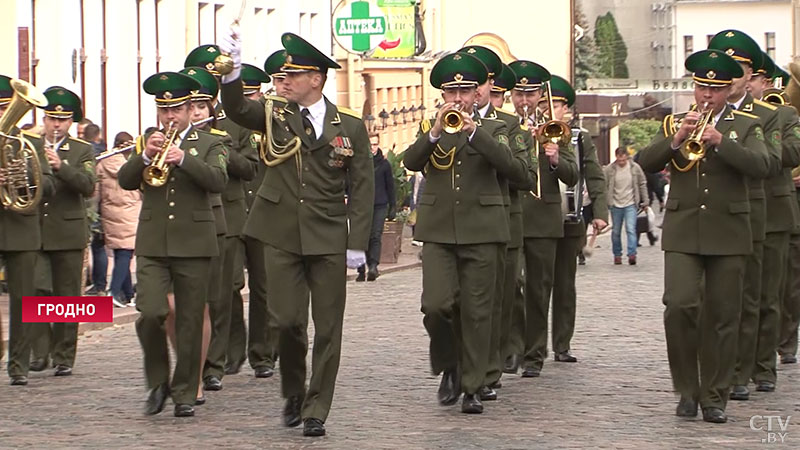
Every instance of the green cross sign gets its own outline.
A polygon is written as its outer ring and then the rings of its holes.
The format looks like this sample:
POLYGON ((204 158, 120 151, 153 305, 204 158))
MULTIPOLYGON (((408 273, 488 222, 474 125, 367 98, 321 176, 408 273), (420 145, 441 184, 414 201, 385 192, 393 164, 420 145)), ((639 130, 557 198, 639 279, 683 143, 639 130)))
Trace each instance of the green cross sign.
POLYGON ((385 17, 381 16, 377 17, 370 17, 370 3, 367 1, 352 1, 350 12, 352 17, 343 17, 336 20, 335 28, 337 36, 351 36, 352 44, 352 50, 358 52, 364 52, 371 49, 370 40, 370 36, 377 35, 384 35, 386 31, 386 26, 385 17))

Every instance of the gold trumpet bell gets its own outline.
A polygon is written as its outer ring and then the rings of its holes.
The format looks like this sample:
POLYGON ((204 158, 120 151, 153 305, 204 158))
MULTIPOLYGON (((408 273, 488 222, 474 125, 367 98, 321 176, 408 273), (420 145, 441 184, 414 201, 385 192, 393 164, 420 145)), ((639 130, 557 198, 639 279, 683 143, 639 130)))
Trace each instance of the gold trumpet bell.
POLYGON ((571 138, 571 131, 568 125, 561 121, 551 120, 542 125, 541 131, 539 137, 540 143, 543 144, 550 142, 560 145, 565 145, 569 143, 571 138))
POLYGON ((455 134, 460 132, 463 127, 463 117, 459 109, 450 109, 444 113, 442 118, 443 122, 443 131, 449 134, 455 134))

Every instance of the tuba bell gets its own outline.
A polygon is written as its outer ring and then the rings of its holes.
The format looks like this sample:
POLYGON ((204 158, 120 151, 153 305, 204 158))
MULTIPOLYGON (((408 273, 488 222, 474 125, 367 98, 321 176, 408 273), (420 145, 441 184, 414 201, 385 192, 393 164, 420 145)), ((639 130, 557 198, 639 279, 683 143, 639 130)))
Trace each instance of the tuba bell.
POLYGON ((32 85, 19 79, 12 79, 10 83, 14 93, 12 98, 7 108, 0 118, 0 170, 5 175, 5 180, 0 186, 0 201, 4 208, 20 213, 27 212, 37 207, 42 195, 41 184, 42 173, 40 160, 37 151, 31 142, 22 135, 11 135, 12 130, 23 116, 34 107, 45 107, 48 102, 42 93, 32 85))

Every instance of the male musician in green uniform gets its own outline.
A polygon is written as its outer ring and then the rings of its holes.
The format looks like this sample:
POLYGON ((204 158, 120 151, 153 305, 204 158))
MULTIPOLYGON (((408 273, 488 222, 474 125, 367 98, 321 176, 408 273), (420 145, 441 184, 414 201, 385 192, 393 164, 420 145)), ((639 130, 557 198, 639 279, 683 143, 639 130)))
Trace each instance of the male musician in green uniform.
MULTIPOLYGON (((576 286, 577 257, 586 242, 586 225, 583 220, 582 208, 592 208, 594 219, 590 226, 599 231, 607 227, 608 213, 605 177, 598 160, 596 149, 588 132, 579 128, 572 128, 572 146, 577 160, 580 180, 567 194, 566 215, 563 220, 564 236, 558 239, 554 276, 552 306, 552 342, 555 361, 566 362, 577 362, 577 358, 570 353, 570 343, 574 333, 577 295, 576 286), (589 204, 583 204, 584 190, 588 193, 589 204)), ((575 91, 564 78, 554 75, 550 79, 555 120, 562 120, 575 100, 575 91)), ((543 98, 540 102, 540 108, 547 110, 550 104, 543 98)))
MULTIPOLYGON (((230 373, 238 372, 241 365, 250 354, 254 345, 257 350, 255 361, 249 361, 258 378, 271 373, 274 356, 266 351, 266 322, 267 315, 266 300, 250 294, 249 311, 250 333, 244 322, 243 300, 239 292, 241 288, 236 286, 236 280, 242 269, 245 248, 242 244, 242 233, 248 212, 244 190, 247 182, 262 178, 256 176, 261 166, 258 161, 257 134, 252 132, 247 151, 249 157, 253 162, 253 176, 248 180, 242 180, 234 191, 229 183, 225 194, 226 202, 236 201, 238 206, 235 216, 241 220, 229 221, 229 227, 235 226, 231 238, 235 239, 232 244, 236 247, 236 260, 231 262, 234 272, 234 283, 232 292, 230 338, 228 343, 227 358, 230 373)), ((243 92, 246 97, 257 101, 262 97, 261 88, 262 83, 268 83, 271 79, 264 71, 250 64, 242 64, 242 72, 243 92)), ((229 217, 227 211, 231 208, 226 208, 226 217, 229 217)))
MULTIPOLYGON (((39 214, 36 207, 23 211, 16 211, 12 205, 4 203, 0 207, 0 254, 4 262, 9 294, 9 341, 7 369, 11 385, 27 386, 30 352, 31 324, 22 322, 22 296, 35 295, 34 274, 37 253, 41 248, 41 229, 39 221, 39 214)), ((55 191, 55 184, 50 166, 41 146, 35 143, 40 137, 27 132, 21 132, 15 126, 10 130, 0 130, 0 132, 29 139, 37 152, 41 168, 41 184, 36 188, 41 190, 43 195, 52 195, 55 191)), ((14 95, 9 76, 0 75, 0 118, 6 113, 14 95)), ((0 168, 0 185, 6 186, 9 181, 7 168, 0 168)), ((15 150, 19 150, 19 142, 0 137, 0 144, 10 143, 15 150)), ((33 180, 34 174, 28 173, 29 180, 33 180)))
POLYGON ((439 60, 431 71, 431 85, 441 90, 444 102, 434 120, 422 120, 419 137, 405 152, 404 165, 411 171, 426 171, 426 188, 419 200, 415 239, 424 242, 422 311, 425 315, 423 322, 431 338, 430 357, 434 374, 443 373, 438 395, 441 405, 452 405, 464 393, 461 410, 465 413, 482 413, 483 409, 479 392, 486 379, 492 324, 492 304, 494 296, 498 249, 509 241, 508 217, 498 176, 519 182, 527 175, 527 167, 511 154, 506 125, 500 120, 479 117, 473 106, 476 101, 477 87, 485 83, 488 75, 485 65, 468 53, 455 53, 439 60), (445 115, 458 117, 459 121, 443 120, 445 115))
POLYGON ((749 194, 751 201, 751 229, 759 233, 754 240, 754 251, 748 259, 739 331, 737 368, 730 399, 746 401, 749 397, 748 381, 753 378, 759 391, 773 391, 776 382, 775 359, 780 331, 780 310, 789 234, 795 223, 790 193, 793 188, 790 162, 798 162, 797 140, 792 134, 791 123, 786 131, 777 106, 762 101, 746 90, 752 76, 765 67, 764 54, 753 39, 738 30, 725 30, 716 34, 709 43, 709 48, 724 51, 742 66, 744 76, 734 80, 728 101, 735 109, 758 116, 762 122, 767 148, 771 156, 769 176, 765 179, 749 179, 749 194), (792 141, 784 145, 782 141, 784 136, 792 141))
MULTIPOLYGON (((243 362, 243 358, 226 361, 229 345, 235 266, 239 247, 238 242, 246 216, 242 180, 253 180, 257 167, 257 160, 251 140, 251 133, 227 118, 224 110, 221 105, 217 105, 217 113, 216 128, 228 133, 233 143, 228 156, 232 161, 228 164, 229 180, 225 192, 221 197, 226 222, 225 245, 220 249, 221 267, 221 275, 218 292, 214 288, 209 299, 210 315, 212 323, 212 337, 203 371, 204 389, 214 391, 222 389, 222 379, 225 374, 238 373, 243 362)), ((185 61, 185 67, 194 66, 204 68, 214 75, 219 76, 214 65, 214 60, 220 53, 217 45, 201 45, 190 52, 185 61)))
POLYGON ((241 44, 236 37, 226 36, 223 45, 234 61, 233 72, 222 77, 222 98, 228 117, 249 129, 264 133, 266 174, 245 226, 245 233, 264 242, 267 278, 275 281, 268 284, 268 298, 280 329, 279 346, 282 393, 286 401, 283 414, 284 424, 291 427, 304 423, 304 436, 320 436, 326 433, 324 424, 331 406, 340 357, 342 328, 346 294, 346 267, 355 268, 366 262, 365 252, 371 223, 374 177, 367 132, 359 115, 330 103, 322 93, 328 69, 341 67, 300 37, 286 32, 281 38, 287 55, 282 70, 287 75, 284 82, 287 106, 246 99, 242 93, 241 72, 241 44), (306 389, 307 322, 310 293, 315 332, 310 383, 306 389), (345 179, 349 180, 350 194, 345 204, 345 179))
POLYGON ((744 76, 741 66, 721 50, 704 50, 693 54, 686 60, 685 67, 693 73, 695 99, 698 105, 705 105, 706 115, 694 110, 682 115, 670 115, 665 118, 661 132, 640 154, 639 163, 646 172, 657 172, 669 164, 671 187, 663 225, 662 248, 665 252, 664 303, 666 307, 664 318, 668 355, 674 388, 681 396, 675 415, 694 418, 700 402, 705 422, 726 423, 725 409, 736 363, 737 328, 742 296, 742 280, 747 256, 752 252, 752 236, 750 228, 747 177, 762 178, 768 173, 770 164, 759 119, 752 114, 731 109, 727 103, 732 79, 744 76), (690 136, 704 147, 704 152, 684 155, 682 148, 690 136), (714 121, 703 127, 695 134, 700 118, 714 121))
MULTIPOLYGON (((49 104, 44 109, 44 138, 35 142, 42 147, 55 178, 55 194, 42 197, 40 208, 40 221, 42 229, 42 252, 40 257, 46 260, 45 267, 49 267, 49 273, 45 274, 52 284, 52 296, 80 296, 83 256, 88 240, 88 226, 84 199, 92 196, 96 184, 94 152, 88 142, 69 136, 68 131, 73 122, 79 122, 83 117, 80 97, 65 88, 55 85, 44 92, 49 104)), ((32 326, 31 343, 42 339, 44 349, 50 349, 56 376, 71 376, 75 360, 78 332, 78 323, 42 323, 32 326)), ((46 360, 46 355, 35 355, 46 360)))
MULTIPOLYGON (((487 81, 476 88, 476 104, 478 117, 504 121, 509 139, 509 146, 516 161, 515 175, 517 179, 513 182, 498 173, 498 181, 508 216, 509 236, 513 238, 506 244, 499 244, 496 268, 495 289, 492 305, 490 345, 486 379, 480 393, 480 398, 484 401, 497 399, 495 388, 500 387, 500 378, 503 372, 504 359, 500 347, 504 326, 502 319, 505 301, 506 285, 512 279, 506 277, 506 271, 512 271, 516 276, 518 253, 507 248, 513 244, 521 244, 522 239, 521 232, 522 225, 521 206, 519 202, 518 189, 532 189, 533 174, 530 168, 528 150, 521 132, 519 122, 514 115, 495 108, 489 99, 497 77, 504 71, 513 73, 492 50, 482 46, 473 45, 462 48, 459 52, 466 53, 476 57, 487 67, 488 75, 487 81)), ((516 277, 513 281, 516 285, 516 277)))
POLYGON ((155 96, 159 122, 167 131, 155 131, 146 137, 144 150, 130 158, 119 171, 118 179, 122 189, 143 191, 143 202, 138 225, 135 250, 137 257, 137 305, 140 315, 136 322, 137 334, 142 345, 147 386, 150 390, 144 414, 156 414, 162 411, 167 397, 171 396, 175 405, 175 417, 193 416, 201 365, 200 357, 203 314, 207 296, 211 257, 218 253, 214 216, 211 209, 210 193, 223 193, 227 179, 226 148, 218 137, 191 127, 188 102, 192 91, 200 90, 200 84, 189 76, 172 72, 162 72, 149 77, 143 84, 144 91, 155 96), (170 362, 164 323, 168 313, 167 294, 171 284, 173 289, 176 308, 177 358, 174 373, 170 383, 170 362), (156 172, 152 166, 163 158, 167 174, 162 177, 145 176, 145 170, 156 172), (169 141, 171 133, 175 134, 174 141, 169 141))
POLYGON ((566 140, 562 139, 557 143, 551 141, 541 144, 539 138, 544 115, 536 110, 541 97, 543 84, 550 80, 551 76, 547 70, 532 61, 515 61, 509 65, 516 75, 517 81, 511 97, 518 115, 524 116, 527 107, 528 120, 534 119, 534 127, 529 130, 530 141, 535 149, 531 156, 538 162, 537 174, 538 178, 537 187, 522 193, 523 229, 526 280, 525 291, 525 323, 524 354, 522 364, 522 377, 536 377, 540 375, 547 352, 548 313, 553 280, 558 239, 564 236, 563 219, 559 181, 569 186, 577 184, 579 174, 575 158, 566 140))
MULTIPOLYGON (((493 82, 490 93, 490 101, 495 108, 499 110, 503 108, 506 98, 505 94, 511 90, 515 84, 516 78, 514 73, 507 64, 503 64, 503 68, 500 73, 493 78, 493 82)), ((511 117, 515 117, 512 113, 511 117)))

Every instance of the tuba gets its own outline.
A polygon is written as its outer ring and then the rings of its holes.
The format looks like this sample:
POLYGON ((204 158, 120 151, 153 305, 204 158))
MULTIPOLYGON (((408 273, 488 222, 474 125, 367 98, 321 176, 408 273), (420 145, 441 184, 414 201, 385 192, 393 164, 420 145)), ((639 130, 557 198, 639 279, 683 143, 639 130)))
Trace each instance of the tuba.
POLYGON ((15 136, 10 134, 19 120, 33 107, 45 107, 48 102, 42 93, 32 85, 19 79, 12 79, 10 83, 14 93, 12 98, 6 110, 0 118, 0 170, 5 176, 5 181, 0 186, 0 200, 4 208, 20 213, 27 212, 37 207, 42 195, 41 184, 42 173, 40 160, 37 151, 31 142, 21 135, 15 136))
POLYGON ((171 122, 165 134, 166 138, 159 151, 148 166, 143 171, 143 180, 149 185, 155 187, 161 187, 167 182, 171 166, 166 163, 166 156, 171 145, 172 146, 178 134, 178 130, 174 123, 175 122, 171 122))
POLYGON ((706 151, 705 145, 702 141, 702 136, 705 130, 708 126, 713 126, 713 108, 708 108, 708 102, 704 103, 701 117, 697 121, 695 128, 687 139, 681 144, 680 151, 684 158, 689 161, 694 161, 702 159, 705 155, 706 151))

